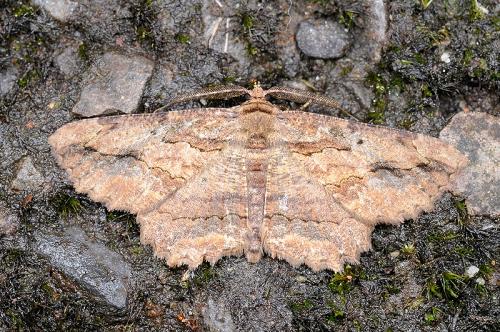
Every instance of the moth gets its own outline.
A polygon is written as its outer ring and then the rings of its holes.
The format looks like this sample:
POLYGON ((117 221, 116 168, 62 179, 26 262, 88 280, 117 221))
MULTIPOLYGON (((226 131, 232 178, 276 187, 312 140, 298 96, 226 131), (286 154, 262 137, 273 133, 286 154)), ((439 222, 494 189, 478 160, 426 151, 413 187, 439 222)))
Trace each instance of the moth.
POLYGON ((296 110, 285 111, 265 99, 270 96, 302 103, 313 103, 339 108, 337 101, 324 96, 290 88, 272 88, 265 91, 258 84, 251 90, 235 86, 206 89, 174 99, 173 103, 205 98, 249 96, 247 101, 238 106, 227 108, 198 108, 174 111, 90 118, 69 123, 58 129, 49 139, 57 162, 66 171, 76 190, 103 204, 110 210, 121 210, 136 214, 141 228, 141 242, 151 245, 156 256, 164 258, 169 266, 187 265, 192 270, 205 260, 213 264, 224 256, 244 254, 249 262, 258 262, 264 254, 287 261, 294 266, 305 264, 315 271, 325 269, 340 271, 345 262, 357 263, 361 253, 370 249, 372 230, 377 223, 398 224, 433 208, 434 201, 446 190, 467 162, 466 158, 453 147, 438 139, 424 135, 296 110))

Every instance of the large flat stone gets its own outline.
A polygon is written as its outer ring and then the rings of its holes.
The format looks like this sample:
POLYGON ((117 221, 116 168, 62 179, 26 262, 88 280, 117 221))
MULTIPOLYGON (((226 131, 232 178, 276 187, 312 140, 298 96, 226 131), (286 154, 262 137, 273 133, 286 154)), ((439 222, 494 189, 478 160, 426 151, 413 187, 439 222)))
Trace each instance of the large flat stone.
POLYGON ((88 117, 113 113, 132 113, 138 109, 145 86, 151 75, 154 65, 153 61, 138 55, 134 56, 127 56, 111 52, 104 54, 102 58, 98 60, 94 67, 87 72, 86 83, 81 94, 80 99, 71 112, 84 117, 88 117))
POLYGON ((38 233, 35 237, 36 241, 35 246, 36 250, 41 254, 47 257, 52 265, 74 279, 79 284, 97 297, 103 300, 110 305, 118 309, 122 309, 126 308, 128 283, 131 271, 129 264, 117 253, 110 250, 102 244, 91 240, 79 227, 72 227, 65 230, 62 235, 38 233))
POLYGON ((481 215, 500 216, 500 125, 499 118, 486 113, 476 112, 463 112, 456 115, 444 129, 440 132, 440 138, 452 144, 469 158, 470 164, 465 168, 455 184, 456 191, 466 197, 466 202, 469 212, 474 215, 481 215))

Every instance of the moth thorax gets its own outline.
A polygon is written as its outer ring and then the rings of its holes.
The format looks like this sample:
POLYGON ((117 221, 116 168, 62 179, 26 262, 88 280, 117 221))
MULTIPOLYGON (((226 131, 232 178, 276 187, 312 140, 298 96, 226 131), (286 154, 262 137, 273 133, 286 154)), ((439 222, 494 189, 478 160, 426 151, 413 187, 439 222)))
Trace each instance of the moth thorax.
POLYGON ((269 141, 267 137, 264 134, 260 133, 254 133, 250 135, 249 136, 246 143, 246 148, 253 149, 261 150, 265 149, 269 147, 269 141))

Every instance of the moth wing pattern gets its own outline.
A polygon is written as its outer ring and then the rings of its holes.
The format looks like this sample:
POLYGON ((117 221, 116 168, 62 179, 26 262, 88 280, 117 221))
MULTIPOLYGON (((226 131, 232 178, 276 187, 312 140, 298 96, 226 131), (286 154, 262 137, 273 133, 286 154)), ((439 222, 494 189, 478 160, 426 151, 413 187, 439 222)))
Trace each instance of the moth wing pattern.
POLYGON ((370 125, 317 114, 292 111, 278 114, 277 127, 281 147, 280 157, 270 164, 263 240, 265 249, 271 256, 283 258, 296 266, 304 263, 315 270, 330 269, 337 271, 341 270, 344 262, 357 262, 360 253, 370 248, 370 238, 374 225, 381 223, 398 224, 407 219, 415 218, 422 212, 431 210, 435 200, 444 192, 459 170, 467 163, 467 159, 454 148, 438 139, 414 133, 370 125))
POLYGON ((186 264, 193 269, 204 260, 214 262, 224 255, 237 255, 243 252, 246 203, 245 175, 242 166, 242 152, 232 146, 232 141, 237 139, 237 117, 230 109, 197 109, 162 113, 127 115, 87 119, 69 123, 57 130, 49 139, 59 165, 66 170, 77 191, 88 194, 91 199, 103 203, 109 210, 124 210, 136 214, 141 227, 141 241, 152 245, 156 255, 165 258, 171 266, 186 264))
POLYGON ((91 199, 104 203, 108 209, 123 210, 135 213, 152 208, 165 196, 183 186, 189 178, 203 170, 222 150, 231 136, 236 124, 235 116, 229 111, 219 111, 212 109, 162 113, 125 115, 86 119, 69 123, 60 128, 49 138, 58 164, 66 170, 77 191, 88 194, 91 199))

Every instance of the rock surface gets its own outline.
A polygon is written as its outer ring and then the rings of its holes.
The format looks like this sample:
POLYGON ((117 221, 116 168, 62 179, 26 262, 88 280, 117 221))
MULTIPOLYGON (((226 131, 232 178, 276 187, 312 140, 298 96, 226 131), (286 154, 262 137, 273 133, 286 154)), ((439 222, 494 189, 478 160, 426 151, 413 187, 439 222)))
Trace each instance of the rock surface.
POLYGON ((18 164, 18 169, 17 174, 15 178, 11 184, 11 189, 16 191, 20 191, 27 190, 27 191, 39 189, 45 182, 44 178, 40 172, 36 169, 31 158, 32 157, 24 157, 18 164))
POLYGON ((335 22, 327 20, 308 20, 300 23, 296 36, 297 44, 301 51, 305 54, 311 57, 326 59, 335 59, 343 56, 347 48, 351 44, 351 39, 349 35, 341 25, 335 22))
POLYGON ((56 56, 54 61, 56 65, 65 76, 69 77, 77 73, 81 62, 78 56, 76 48, 68 47, 56 56))
POLYGON ((78 7, 78 3, 74 1, 68 0, 33 0, 33 3, 43 8, 49 12, 51 16, 60 21, 65 22, 69 20, 74 13, 78 7))
POLYGON ((154 66, 152 61, 141 56, 128 56, 116 53, 106 53, 87 74, 86 84, 82 91, 80 99, 71 112, 84 117, 88 117, 112 113, 131 113, 137 110, 146 84, 150 77, 154 66))
POLYGON ((40 233, 35 236, 36 241, 35 246, 37 251, 41 254, 47 257, 52 265, 76 280, 79 284, 99 298, 103 300, 108 304, 118 309, 126 309, 127 301, 128 280, 130 277, 131 269, 128 263, 124 261, 122 256, 110 250, 100 243, 90 240, 86 234, 79 227, 72 227, 65 230, 64 234, 59 235, 40 233))
POLYGON ((0 235, 10 235, 14 233, 17 229, 19 225, 19 217, 7 208, 4 204, 0 202, 0 235))
POLYGON ((454 146, 469 158, 470 163, 466 168, 458 179, 455 185, 457 191, 465 196, 468 209, 470 214, 477 215, 481 215, 500 216, 500 210, 500 123, 499 118, 486 113, 476 112, 462 112, 453 117, 450 123, 441 132, 440 137, 454 146))
POLYGON ((265 264, 246 264, 243 260, 239 260, 232 268, 226 271, 221 271, 221 274, 207 292, 206 297, 197 299, 197 302, 205 304, 201 309, 205 325, 214 331, 237 331, 255 328, 256 331, 289 331, 293 330, 292 326, 293 314, 288 304, 291 300, 289 296, 291 292, 291 276, 279 268, 271 269, 265 264), (272 286, 268 281, 273 275, 280 276, 280 281, 272 286), (232 308, 240 306, 242 310, 240 314, 232 316, 232 308))
POLYGON ((5 95, 11 90, 15 83, 17 79, 18 71, 15 67, 9 67, 6 69, 1 71, 0 74, 0 97, 5 95))

